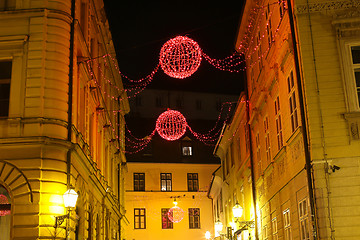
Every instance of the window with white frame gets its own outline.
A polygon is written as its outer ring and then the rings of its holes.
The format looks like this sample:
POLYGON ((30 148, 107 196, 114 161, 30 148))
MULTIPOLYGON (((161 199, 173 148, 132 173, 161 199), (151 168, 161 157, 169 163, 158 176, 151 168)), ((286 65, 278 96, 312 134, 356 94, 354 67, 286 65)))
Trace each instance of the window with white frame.
POLYGON ((300 239, 303 240, 308 240, 310 239, 309 224, 309 220, 308 207, 307 200, 306 198, 298 202, 299 212, 300 231, 300 239))
POLYGON ((145 208, 134 208, 134 229, 146 229, 146 212, 145 208))
POLYGON ((283 215, 284 231, 284 239, 286 240, 290 240, 292 239, 291 228, 290 210, 289 208, 284 211, 283 210, 283 215))
POLYGON ((257 132, 255 140, 256 144, 256 157, 258 165, 258 169, 260 175, 262 171, 261 152, 260 137, 260 136, 259 132, 257 132))
POLYGON ((278 240, 278 233, 277 218, 275 217, 271 220, 272 232, 272 240, 278 240))
POLYGON ((275 108, 275 118, 276 126, 277 136, 278 150, 280 150, 283 146, 283 141, 282 126, 282 122, 280 108, 280 103, 279 96, 277 96, 277 97, 274 104, 275 108))
POLYGON ((290 113, 291 124, 292 130, 293 133, 296 130, 299 125, 298 120, 298 109, 296 99, 296 92, 295 90, 294 75, 292 70, 287 78, 288 90, 289 101, 290 113))
POLYGON ((264 119, 264 128, 265 144, 266 157, 268 164, 271 160, 271 155, 270 138, 269 122, 269 118, 267 115, 264 119))

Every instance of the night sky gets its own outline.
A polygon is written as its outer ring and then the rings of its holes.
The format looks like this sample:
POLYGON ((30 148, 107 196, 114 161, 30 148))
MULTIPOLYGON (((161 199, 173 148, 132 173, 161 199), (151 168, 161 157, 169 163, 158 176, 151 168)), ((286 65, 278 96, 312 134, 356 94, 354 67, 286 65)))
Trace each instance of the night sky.
MULTIPOLYGON (((234 47, 242 9, 242 0, 236 1, 196 1, 135 1, 105 0, 105 5, 120 68, 123 74, 135 80, 147 76, 158 64, 160 50, 163 44, 170 39, 179 35, 184 35, 196 41, 207 55, 213 58, 224 58, 235 52, 234 47)), ((184 79, 175 79, 168 76, 160 69, 156 73, 152 82, 148 87, 160 89, 174 89, 188 91, 240 94, 244 84, 243 77, 243 72, 237 73, 231 73, 219 70, 203 60, 198 70, 191 77, 184 79)))

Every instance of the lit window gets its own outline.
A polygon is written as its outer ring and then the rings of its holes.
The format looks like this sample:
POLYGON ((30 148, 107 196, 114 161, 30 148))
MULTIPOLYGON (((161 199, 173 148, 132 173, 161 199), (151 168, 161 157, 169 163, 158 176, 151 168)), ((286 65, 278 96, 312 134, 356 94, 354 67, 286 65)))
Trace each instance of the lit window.
MULTIPOLYGON (((161 211, 162 229, 172 229, 173 227, 173 223, 169 218, 168 214, 169 214, 169 208, 162 208, 161 211)), ((172 213, 172 212, 170 213, 171 215, 172 213)))
POLYGON ((188 191, 194 192, 195 190, 195 192, 199 190, 198 177, 198 173, 188 173, 187 176, 188 187, 188 191))
POLYGON ((134 186, 134 191, 145 191, 145 173, 135 173, 133 174, 134 186))
POLYGON ((134 228, 137 229, 145 229, 146 227, 146 212, 145 208, 134 208, 134 228))
POLYGON ((9 114, 9 109, 10 89, 10 82, 11 78, 12 62, 10 61, 0 61, 0 117, 7 117, 9 114))
POLYGON ((182 141, 181 143, 182 155, 185 156, 192 156, 193 154, 192 142, 190 141, 182 141))
POLYGON ((172 174, 170 173, 161 173, 161 191, 172 191, 172 174))
POLYGON ((192 229, 199 229, 200 227, 200 209, 198 208, 190 208, 188 209, 189 219, 189 228, 192 229))
POLYGON ((303 200, 299 202, 299 216, 300 228, 300 232, 301 240, 309 240, 310 238, 309 226, 308 215, 308 208, 307 201, 308 200, 304 199, 303 200))
POLYGON ((283 211, 283 215, 284 229, 285 238, 283 239, 287 240, 291 240, 292 239, 291 228, 290 211, 290 209, 285 209, 287 210, 283 211))

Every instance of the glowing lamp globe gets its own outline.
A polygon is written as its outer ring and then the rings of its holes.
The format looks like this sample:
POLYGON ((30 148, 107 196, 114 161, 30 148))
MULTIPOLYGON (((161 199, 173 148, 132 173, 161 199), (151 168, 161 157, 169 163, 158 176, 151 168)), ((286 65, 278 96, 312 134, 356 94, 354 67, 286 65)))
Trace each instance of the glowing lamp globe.
POLYGON ((232 209, 233 215, 235 218, 239 218, 241 217, 243 213, 243 209, 238 202, 237 202, 232 209))
POLYGON ((78 194, 72 189, 68 189, 63 195, 64 204, 66 208, 74 208, 76 205, 77 200, 78 196, 78 194))
POLYGON ((159 59, 161 68, 165 73, 171 77, 176 78, 182 79, 191 76, 199 67, 202 59, 201 54, 202 54, 201 49, 197 42, 187 37, 182 36, 178 36, 166 42, 162 47, 160 51, 160 57, 159 59))
POLYGON ((187 123, 185 118, 179 111, 173 110, 168 110, 164 112, 163 112, 158 118, 156 122, 156 130, 161 137, 166 140, 172 141, 176 140, 180 138, 185 134, 187 126, 187 123))

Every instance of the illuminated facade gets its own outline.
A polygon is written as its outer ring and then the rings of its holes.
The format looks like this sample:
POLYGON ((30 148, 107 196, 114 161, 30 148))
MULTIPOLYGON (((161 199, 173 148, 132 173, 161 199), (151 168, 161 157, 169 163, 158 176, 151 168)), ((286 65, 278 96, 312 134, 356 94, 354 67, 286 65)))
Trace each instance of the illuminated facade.
POLYGON ((203 239, 206 231, 213 229, 212 207, 211 200, 207 197, 207 193, 212 173, 218 168, 219 164, 173 163, 166 163, 160 162, 156 163, 132 162, 128 162, 128 172, 126 176, 126 204, 128 225, 125 232, 125 239, 145 240, 158 239, 173 239, 178 240, 186 238, 191 239, 203 239), (179 211, 174 211, 168 216, 168 211, 174 207, 173 201, 176 200, 179 211))
POLYGON ((1 239, 65 239, 67 232, 70 239, 121 239, 121 229, 124 212, 124 179, 123 168, 126 162, 123 152, 123 140, 124 116, 129 110, 128 101, 121 95, 122 101, 107 96, 120 96, 122 87, 121 79, 115 70, 113 62, 106 57, 100 58, 108 53, 115 57, 114 49, 102 0, 77 0, 41 1, 6 0, 0 2, 0 87, 1 91, 0 148, 0 225, 1 239), (78 195, 76 208, 67 215, 62 196, 70 188, 74 188, 78 195), (113 115, 109 110, 119 110, 113 115))
POLYGON ((360 234, 356 213, 358 209, 356 202, 358 195, 360 147, 358 126, 359 122, 359 96, 358 91, 360 55, 359 45, 360 33, 359 11, 360 5, 359 1, 289 1, 260 1, 246 1, 236 44, 236 51, 243 53, 246 61, 247 89, 239 101, 237 110, 232 120, 224 130, 224 134, 215 151, 222 160, 222 167, 215 176, 210 193, 214 200, 213 205, 215 217, 223 223, 222 233, 229 236, 228 232, 239 239, 328 239, 359 238, 360 234), (237 201, 244 208, 243 216, 235 219, 231 210, 237 201), (243 221, 251 221, 253 225, 247 224, 243 221))

